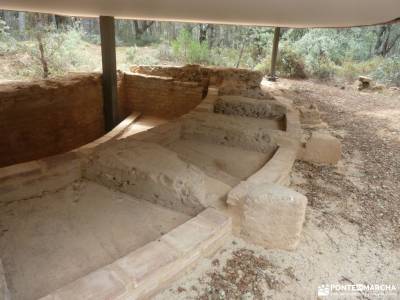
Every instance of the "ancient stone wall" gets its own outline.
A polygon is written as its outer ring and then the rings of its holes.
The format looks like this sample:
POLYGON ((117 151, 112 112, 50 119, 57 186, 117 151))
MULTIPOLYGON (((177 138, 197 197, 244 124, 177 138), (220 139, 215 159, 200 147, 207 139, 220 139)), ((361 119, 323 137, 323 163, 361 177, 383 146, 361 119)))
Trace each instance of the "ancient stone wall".
POLYGON ((172 118, 177 117, 190 111, 200 103, 204 96, 206 90, 200 82, 190 81, 178 81, 171 77, 166 77, 138 74, 124 74, 124 89, 125 99, 122 104, 122 111, 131 111, 135 110, 147 114, 163 117, 172 118))
MULTIPOLYGON (((134 73, 158 76, 163 76, 170 77, 178 81, 184 81, 197 82, 204 86, 205 88, 209 86, 218 86, 220 94, 247 94, 249 90, 254 94, 259 90, 263 75, 259 72, 246 69, 230 68, 210 68, 197 65, 187 65, 183 67, 149 66, 135 66, 130 69, 134 73)), ((267 98, 270 98, 269 95, 263 95, 267 98)))
MULTIPOLYGON (((62 78, 25 83, 9 83, 0 85, 0 167, 36 159, 65 152, 90 142, 104 134, 103 105, 101 79, 101 74, 77 74, 62 78)), ((118 73, 118 85, 119 113, 121 121, 133 111, 138 111, 145 114, 168 118, 175 118, 187 113, 196 107, 207 94, 209 86, 218 87, 220 94, 236 94, 248 96, 249 92, 253 98, 265 98, 259 87, 262 77, 261 73, 242 69, 218 68, 208 68, 195 65, 190 65, 183 67, 132 67, 133 74, 118 73)))
POLYGON ((4 166, 40 158, 70 150, 92 141, 104 134, 104 126, 102 102, 101 76, 97 74, 87 74, 85 75, 76 75, 54 80, 38 81, 26 83, 9 83, 0 85, 0 166, 4 166))

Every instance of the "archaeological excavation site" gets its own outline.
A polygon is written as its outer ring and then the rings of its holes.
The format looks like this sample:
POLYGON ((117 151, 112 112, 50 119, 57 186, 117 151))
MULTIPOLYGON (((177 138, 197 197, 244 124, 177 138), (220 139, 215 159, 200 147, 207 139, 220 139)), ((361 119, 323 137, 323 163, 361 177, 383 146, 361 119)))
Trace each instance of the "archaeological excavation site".
MULTIPOLYGON (((71 72, 63 76, 52 76, 30 81, 7 81, 0 84, 0 300, 22 300, 221 299, 322 299, 334 290, 322 284, 334 283, 333 274, 339 265, 345 267, 360 256, 347 253, 359 252, 364 269, 360 268, 359 273, 375 274, 368 267, 374 249, 368 243, 353 245, 346 232, 363 223, 356 218, 359 211, 346 200, 344 214, 323 211, 329 206, 342 207, 328 197, 344 198, 363 184, 360 176, 349 189, 337 178, 356 174, 357 165, 348 163, 349 145, 359 145, 358 141, 345 139, 349 133, 331 128, 328 121, 335 125, 351 121, 345 108, 337 109, 339 104, 313 100, 318 92, 327 102, 332 95, 313 83, 280 79, 276 74, 280 27, 274 31, 269 75, 249 68, 209 66, 192 63, 176 65, 146 64, 130 64, 128 69, 117 71, 114 18, 121 18, 227 24, 296 27, 339 27, 375 24, 395 20, 396 3, 389 0, 364 15, 362 7, 344 14, 345 1, 337 1, 327 11, 315 0, 305 1, 304 7, 292 9, 288 0, 278 5, 272 1, 249 1, 249 10, 238 1, 205 2, 204 6, 176 0, 167 6, 159 1, 130 1, 91 1, 83 4, 75 0, 65 2, 0 0, 0 8, 4 9, 99 18, 101 71, 71 72), (192 279, 206 263, 213 268, 221 267, 222 273, 203 271, 208 280, 192 279), (347 220, 336 227, 325 225, 341 218, 347 220), (320 258, 327 253, 341 254, 338 259, 320 258), (332 227, 341 229, 342 236, 331 234, 332 227), (321 14, 311 13, 314 6, 321 8, 321 14), (327 195, 320 193, 321 189, 331 189, 327 195), (283 289, 291 284, 297 285, 294 289, 283 289), (260 275, 265 286, 259 289, 260 275), (320 225, 316 231, 312 225, 318 221, 320 225), (201 284, 210 286, 200 291, 201 284), (225 254, 226 266, 221 265, 225 254), (268 255, 256 257, 259 252, 268 255)), ((396 277, 396 256, 378 268, 389 273, 384 279, 396 277)), ((357 285, 350 270, 338 279, 340 284, 357 285)), ((39 46, 38 58, 46 68, 41 36, 37 35, 39 46)), ((356 298, 340 299, 374 299, 359 291, 356 298)), ((372 133, 368 138, 375 152, 372 133)), ((386 218, 384 212, 372 218, 386 218)))
POLYGON ((233 233, 252 243, 268 248, 295 250, 301 236, 307 202, 305 196, 287 187, 294 162, 299 159, 334 165, 340 158, 340 143, 333 137, 318 131, 321 124, 317 110, 312 108, 295 109, 289 99, 271 95, 263 86, 261 73, 241 69, 207 68, 195 65, 181 67, 131 67, 131 73, 120 73, 118 77, 118 101, 122 122, 108 133, 104 133, 100 74, 82 74, 60 79, 0 87, 1 110, 6 115, 5 126, 17 129, 2 139, 1 200, 6 209, 2 210, 2 226, 7 226, 7 234, 1 237, 3 272, 18 299, 115 299, 126 294, 134 298, 145 298, 157 292, 192 266, 200 257, 217 251, 228 234, 233 233), (309 136, 302 133, 301 121, 314 128, 309 136), (36 128, 29 126, 32 119, 36 128))

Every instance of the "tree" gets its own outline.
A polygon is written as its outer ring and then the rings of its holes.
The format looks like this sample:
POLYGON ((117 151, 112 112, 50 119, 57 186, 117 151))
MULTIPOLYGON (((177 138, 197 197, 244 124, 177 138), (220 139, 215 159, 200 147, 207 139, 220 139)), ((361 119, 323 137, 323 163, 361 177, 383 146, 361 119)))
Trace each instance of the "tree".
POLYGON ((207 39, 207 33, 209 26, 208 24, 199 24, 199 42, 202 43, 206 41, 207 39))
POLYGON ((392 27, 392 24, 387 24, 389 25, 385 25, 379 26, 381 27, 377 29, 377 40, 375 46, 375 51, 376 55, 379 55, 385 57, 389 54, 399 40, 400 38, 400 31, 397 27, 396 30, 392 27))
POLYGON ((139 21, 135 20, 132 22, 134 23, 135 33, 135 38, 137 39, 141 39, 142 35, 156 22, 154 21, 142 21, 142 25, 140 27, 139 25, 139 21))

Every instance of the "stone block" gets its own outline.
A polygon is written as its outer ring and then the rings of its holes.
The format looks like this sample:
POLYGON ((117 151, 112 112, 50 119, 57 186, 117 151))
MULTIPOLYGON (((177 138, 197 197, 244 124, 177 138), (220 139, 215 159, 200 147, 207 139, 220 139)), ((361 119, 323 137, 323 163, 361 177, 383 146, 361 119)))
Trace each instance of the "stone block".
POLYGON ((84 168, 84 176, 99 183, 147 201, 186 213, 190 215, 195 215, 203 210, 207 202, 206 196, 205 177, 204 173, 196 167, 181 160, 176 153, 156 144, 139 141, 132 138, 127 139, 115 142, 112 147, 95 151, 92 157, 84 168))
POLYGON ((111 267, 106 267, 96 271, 69 284, 56 291, 56 292, 43 298, 43 299, 72 300, 70 299, 79 300, 100 300, 117 299, 117 297, 121 296, 126 292, 125 283, 111 267))
POLYGON ((212 208, 208 208, 194 218, 178 227, 165 235, 161 239, 178 250, 183 254, 196 251, 200 254, 205 251, 224 236, 231 232, 231 219, 216 210, 212 208))
POLYGON ((304 147, 300 149, 299 154, 299 159, 310 162, 324 164, 336 164, 340 160, 341 156, 341 144, 339 140, 329 134, 325 133, 313 132, 310 138, 306 143, 304 147))
POLYGON ((156 272, 160 269, 169 265, 178 259, 181 255, 178 250, 163 241, 154 241, 136 250, 124 257, 116 261, 113 265, 121 269, 128 277, 132 286, 137 287, 145 281, 147 277, 156 272))
POLYGON ((193 251, 199 251, 200 255, 201 246, 202 242, 210 238, 213 234, 213 228, 206 226, 202 225, 202 223, 196 222, 195 218, 179 226, 170 232, 164 235, 161 239, 163 241, 177 249, 182 253, 187 253, 193 251))
POLYGON ((261 184, 263 185, 252 186, 244 196, 241 230, 242 236, 250 241, 268 248, 275 248, 289 250, 293 250, 297 247, 305 218, 305 211, 307 203, 307 198, 303 195, 291 189, 277 185, 271 184, 261 184))
POLYGON ((299 108, 300 115, 300 119, 302 124, 308 126, 313 126, 318 125, 322 123, 320 116, 320 113, 318 109, 315 105, 311 105, 307 107, 303 106, 299 108))

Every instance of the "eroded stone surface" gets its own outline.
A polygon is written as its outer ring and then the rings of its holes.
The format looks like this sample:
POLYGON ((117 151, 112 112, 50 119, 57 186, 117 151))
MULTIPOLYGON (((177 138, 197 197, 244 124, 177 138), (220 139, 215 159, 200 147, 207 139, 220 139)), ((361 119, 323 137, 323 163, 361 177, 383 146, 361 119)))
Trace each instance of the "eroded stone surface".
POLYGON ((275 101, 269 100, 258 100, 241 96, 221 96, 216 102, 213 110, 217 113, 222 113, 228 115, 235 115, 239 116, 256 118, 265 119, 276 119, 280 120, 284 117, 287 110, 284 106, 275 101))
POLYGON ((178 158, 177 154, 157 144, 138 141, 129 138, 114 144, 113 147, 97 150, 89 161, 85 169, 85 175, 87 178, 145 200, 186 213, 193 215, 204 209, 206 190, 204 185, 205 179, 205 175, 196 167, 185 162, 178 158))
POLYGON ((242 188, 242 193, 236 194, 237 199, 227 199, 232 204, 240 208, 241 217, 240 232, 242 236, 252 242, 263 246, 267 248, 274 248, 291 250, 295 249, 298 243, 302 229, 305 216, 305 210, 307 203, 307 198, 303 195, 288 188, 273 184, 264 184, 259 185, 249 184, 242 188))
POLYGON ((339 140, 331 135, 326 133, 313 132, 309 140, 306 142, 305 147, 302 148, 299 155, 300 159, 311 162, 325 164, 336 164, 340 160, 341 156, 341 144, 339 140))
POLYGON ((222 145, 224 145, 262 152, 271 155, 277 146, 268 129, 264 127, 263 120, 218 114, 204 113, 197 112, 189 114, 185 117, 185 121, 182 134, 183 138, 188 139, 194 139, 207 141, 222 145))

